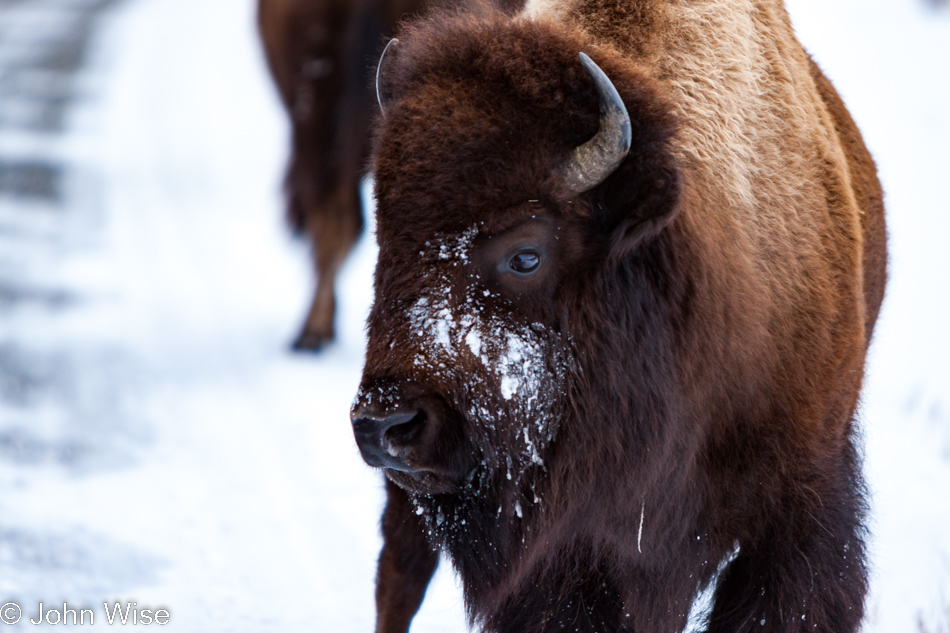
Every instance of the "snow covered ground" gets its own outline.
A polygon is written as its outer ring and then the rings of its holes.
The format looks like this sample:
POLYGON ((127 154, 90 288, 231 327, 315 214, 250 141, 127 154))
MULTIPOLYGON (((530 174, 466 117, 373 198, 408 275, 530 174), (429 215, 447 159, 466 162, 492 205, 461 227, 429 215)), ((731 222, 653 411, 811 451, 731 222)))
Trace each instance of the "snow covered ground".
MULTIPOLYGON (((91 52, 83 69, 68 76, 75 94, 60 107, 62 126, 29 125, 29 108, 0 99, 0 169, 33 164, 33 191, 0 186, 0 604, 13 600, 24 607, 23 628, 39 602, 92 608, 101 627, 103 600, 137 601, 139 607, 169 609, 172 626, 181 631, 372 631, 374 616, 372 593, 382 494, 379 478, 360 460, 348 423, 348 408, 358 381, 374 254, 373 240, 364 238, 344 271, 338 343, 318 358, 293 356, 286 349, 309 299, 311 276, 305 245, 291 242, 281 219, 280 183, 287 127, 262 63, 253 27, 253 0, 127 0, 96 14, 91 52)), ((950 626, 950 335, 947 330, 950 214, 942 189, 950 173, 950 12, 908 0, 788 0, 800 37, 842 92, 877 159, 888 197, 893 277, 873 352, 863 407, 869 481, 874 493, 873 585, 867 632, 900 633, 915 630, 921 613, 934 633, 950 626)), ((0 0, 0 91, 5 68, 19 64, 17 36, 60 37, 62 6, 94 5, 97 0, 0 0)), ((465 631, 464 618, 452 573, 443 566, 415 623, 414 633, 465 631)), ((22 80, 55 96, 65 77, 42 71, 22 80)))
MULTIPOLYGON (((291 243, 282 221, 279 182, 284 159, 286 127, 257 50, 251 1, 154 0, 126 3, 103 19, 88 69, 76 79, 88 89, 74 105, 66 136, 6 129, 0 137, 0 153, 23 163, 29 156, 53 157, 65 170, 62 202, 7 196, 0 203, 0 259, 5 283, 20 290, 0 313, 0 589, 0 602, 14 600, 26 610, 67 600, 71 607, 93 606, 100 626, 103 600, 127 600, 171 611, 171 625, 183 631, 370 631, 373 627, 373 582, 382 494, 378 477, 361 462, 347 418, 362 362, 362 324, 367 307, 374 254, 367 239, 346 271, 340 343, 318 360, 288 354, 288 342, 309 298, 311 280, 305 247, 291 243)), ((463 630, 452 579, 443 581, 421 630, 463 630)), ((52 22, 53 10, 33 14, 27 24, 52 22)))
POLYGON ((950 254, 944 238, 950 233, 950 202, 944 190, 950 174, 950 12, 907 0, 837 0, 833 3, 797 0, 788 3, 798 35, 841 92, 877 162, 885 192, 890 235, 891 277, 883 312, 877 328, 864 394, 863 420, 866 436, 867 474, 873 495, 873 586, 867 630, 891 633, 915 630, 918 612, 930 631, 950 632, 950 335, 950 254))

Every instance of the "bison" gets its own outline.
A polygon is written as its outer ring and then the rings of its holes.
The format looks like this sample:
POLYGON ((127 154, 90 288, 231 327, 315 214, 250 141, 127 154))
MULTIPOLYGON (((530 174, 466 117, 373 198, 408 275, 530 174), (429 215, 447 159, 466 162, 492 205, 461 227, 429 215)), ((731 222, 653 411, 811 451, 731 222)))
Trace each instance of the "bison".
POLYGON ((439 14, 407 25, 378 65, 382 110, 375 143, 378 255, 364 374, 350 415, 363 460, 386 473, 388 495, 377 581, 377 633, 406 632, 443 550, 458 570, 471 623, 488 632, 674 632, 688 626, 714 633, 858 630, 867 586, 863 522, 866 509, 855 415, 869 342, 885 289, 886 251, 882 195, 874 164, 840 97, 796 39, 781 0, 531 0, 518 16, 439 14))
POLYGON ((369 154, 372 110, 374 103, 370 70, 383 34, 391 33, 398 18, 421 9, 427 0, 258 0, 258 25, 268 65, 292 124, 291 154, 285 180, 287 216, 295 232, 306 234, 312 245, 318 284, 308 316, 293 346, 298 350, 318 351, 334 338, 335 282, 339 269, 361 234, 363 223, 359 186, 369 154))
MULTIPOLYGON (((372 112, 375 102, 370 71, 384 35, 391 33, 400 19, 424 11, 428 6, 466 0, 276 0, 258 0, 258 25, 267 63, 291 122, 291 154, 284 183, 288 220, 296 233, 305 233, 312 245, 318 283, 309 313, 293 346, 297 350, 318 351, 334 339, 335 285, 338 272, 363 230, 360 185, 369 156, 372 112)), ((511 11, 523 0, 497 0, 500 8, 511 11)), ((480 0, 468 0, 475 7, 480 0)))

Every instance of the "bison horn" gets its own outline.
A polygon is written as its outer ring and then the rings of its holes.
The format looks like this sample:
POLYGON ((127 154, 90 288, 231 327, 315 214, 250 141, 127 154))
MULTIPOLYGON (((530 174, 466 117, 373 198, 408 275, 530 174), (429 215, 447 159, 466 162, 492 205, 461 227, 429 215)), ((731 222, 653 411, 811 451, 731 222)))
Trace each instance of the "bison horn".
POLYGON ((563 178, 568 188, 575 193, 582 193, 595 187, 604 181, 623 161, 631 146, 631 125, 628 113, 614 85, 598 65, 583 52, 579 55, 581 63, 595 85, 600 99, 600 119, 599 130, 593 138, 575 148, 563 171, 563 178))
POLYGON ((375 82, 376 94, 380 109, 384 117, 390 101, 389 95, 384 96, 381 82, 381 78, 387 52, 398 43, 398 39, 392 38, 384 48, 377 66, 375 82))

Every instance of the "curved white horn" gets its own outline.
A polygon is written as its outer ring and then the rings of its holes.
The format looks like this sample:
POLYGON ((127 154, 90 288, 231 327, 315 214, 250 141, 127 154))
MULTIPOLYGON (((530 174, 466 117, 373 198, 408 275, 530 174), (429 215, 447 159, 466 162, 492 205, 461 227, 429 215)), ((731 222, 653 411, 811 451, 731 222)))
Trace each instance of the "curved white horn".
POLYGON ((398 39, 392 38, 384 48, 377 66, 375 81, 376 93, 377 98, 380 109, 385 118, 386 112, 386 108, 388 104, 388 100, 383 95, 381 87, 381 76, 387 54, 394 45, 398 43, 398 39))
POLYGON ((631 144, 631 125, 628 113, 614 85, 602 70, 583 52, 579 54, 581 63, 595 85, 600 98, 600 126, 596 135, 586 142, 575 148, 563 170, 563 177, 569 189, 577 193, 588 191, 601 183, 619 166, 629 151, 631 144))

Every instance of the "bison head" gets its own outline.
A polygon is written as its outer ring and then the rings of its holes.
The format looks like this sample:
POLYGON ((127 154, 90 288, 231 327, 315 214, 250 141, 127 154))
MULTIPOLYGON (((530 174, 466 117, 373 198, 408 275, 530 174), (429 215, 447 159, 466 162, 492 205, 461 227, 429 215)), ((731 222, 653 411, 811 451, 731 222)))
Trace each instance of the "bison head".
POLYGON ((536 481, 566 424, 596 424, 578 412, 589 405, 592 382, 599 382, 597 350, 610 345, 611 333, 630 326, 631 310, 606 280, 627 274, 630 260, 675 214, 679 188, 677 170, 667 146, 674 125, 655 84, 624 59, 535 21, 471 20, 456 18, 419 23, 402 35, 398 46, 388 52, 378 74, 386 112, 379 125, 375 161, 379 255, 364 377, 352 411, 353 428, 364 460, 410 492, 428 496, 493 488, 519 491, 504 501, 520 516, 524 501, 537 501, 536 481), (596 64, 578 55, 587 50, 596 64))

